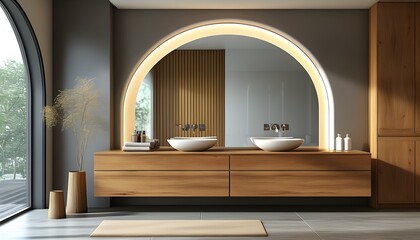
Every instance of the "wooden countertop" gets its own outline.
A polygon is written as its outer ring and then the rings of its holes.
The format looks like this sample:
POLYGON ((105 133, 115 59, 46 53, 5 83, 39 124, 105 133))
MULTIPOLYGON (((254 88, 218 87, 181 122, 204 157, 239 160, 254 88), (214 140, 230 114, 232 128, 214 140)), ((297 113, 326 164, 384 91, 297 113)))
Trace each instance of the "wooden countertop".
POLYGON ((284 152, 270 152, 261 150, 257 148, 234 148, 218 147, 214 147, 206 151, 200 152, 184 152, 178 151, 170 147, 162 147, 157 151, 151 151, 125 152, 121 150, 115 150, 103 151, 95 152, 95 155, 119 155, 123 154, 132 155, 193 155, 307 155, 348 155, 370 155, 370 153, 368 152, 358 150, 346 151, 321 150, 316 147, 300 147, 292 151, 284 152))

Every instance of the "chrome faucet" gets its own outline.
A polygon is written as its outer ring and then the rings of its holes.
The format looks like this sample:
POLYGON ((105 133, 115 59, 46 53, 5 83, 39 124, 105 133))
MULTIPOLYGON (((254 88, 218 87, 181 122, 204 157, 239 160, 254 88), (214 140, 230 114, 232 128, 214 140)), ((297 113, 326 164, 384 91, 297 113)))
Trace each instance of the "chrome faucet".
POLYGON ((276 131, 274 132, 279 132, 280 127, 279 124, 276 123, 271 125, 271 130, 276 131))
POLYGON ((280 127, 281 131, 282 131, 285 132, 283 131, 289 130, 289 124, 281 124, 280 127))
POLYGON ((201 123, 199 124, 190 124, 186 123, 188 124, 176 124, 177 127, 181 128, 182 131, 187 132, 191 129, 193 131, 193 135, 197 129, 201 132, 201 131, 205 131, 206 129, 206 125, 201 123))
POLYGON ((271 130, 276 131, 274 132, 279 133, 279 136, 282 137, 285 131, 288 130, 289 130, 289 124, 280 124, 280 125, 276 123, 275 124, 271 124, 271 130))
POLYGON ((188 124, 183 124, 185 125, 180 124, 176 124, 177 127, 181 127, 181 130, 184 131, 188 131, 190 129, 190 125, 188 124))
POLYGON ((190 124, 185 124, 182 126, 182 130, 184 131, 188 131, 190 128, 190 124))

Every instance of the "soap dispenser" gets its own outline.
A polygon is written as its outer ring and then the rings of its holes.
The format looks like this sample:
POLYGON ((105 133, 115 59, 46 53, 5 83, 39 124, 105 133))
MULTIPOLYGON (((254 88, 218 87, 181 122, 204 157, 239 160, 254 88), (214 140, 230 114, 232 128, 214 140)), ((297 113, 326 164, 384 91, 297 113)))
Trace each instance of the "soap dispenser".
POLYGON ((349 134, 346 134, 346 137, 344 139, 344 150, 346 151, 350 151, 352 148, 352 141, 350 137, 349 138, 349 134))
POLYGON ((134 130, 132 135, 131 136, 131 142, 138 142, 138 139, 137 132, 138 131, 134 130))
POLYGON ((341 134, 337 134, 336 141, 336 146, 335 150, 338 151, 342 151, 343 149, 342 143, 343 139, 342 140, 341 134))
POLYGON ((144 143, 147 141, 146 131, 144 129, 141 134, 141 142, 144 143))

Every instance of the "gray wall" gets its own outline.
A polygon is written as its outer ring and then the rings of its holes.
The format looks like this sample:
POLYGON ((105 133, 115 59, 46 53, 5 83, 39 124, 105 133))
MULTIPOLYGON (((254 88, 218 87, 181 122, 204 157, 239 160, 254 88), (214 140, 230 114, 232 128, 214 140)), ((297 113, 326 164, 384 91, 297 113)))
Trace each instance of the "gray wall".
MULTIPOLYGON (((336 132, 349 133, 353 140, 353 149, 368 150, 368 10, 362 10, 116 10, 114 17, 114 49, 115 53, 114 62, 114 101, 116 113, 120 112, 121 101, 124 89, 136 64, 139 60, 153 44, 175 31, 188 25, 203 21, 218 19, 240 19, 254 21, 269 25, 287 33, 303 44, 318 60, 323 67, 330 81, 334 95, 336 132)), ((114 148, 119 148, 120 140, 120 118, 115 119, 115 129, 114 148)))
POLYGON ((272 46, 265 49, 225 49, 225 147, 256 147, 249 139, 256 136, 260 137, 291 136, 304 139, 304 145, 318 146, 318 102, 314 86, 310 77, 300 64, 288 54, 276 47, 272 46), (290 129, 284 132, 264 131, 263 124, 275 124, 289 123, 290 129))
MULTIPOLYGON (((99 108, 100 116, 99 128, 92 137, 86 151, 84 168, 87 173, 88 207, 94 207, 109 206, 109 198, 94 198, 93 193, 93 152, 110 149, 110 139, 112 135, 111 105, 112 68, 111 63, 111 45, 112 7, 107 0, 53 0, 53 27, 54 91, 55 96, 59 90, 70 88, 74 86, 76 77, 95 78, 95 82, 100 94, 100 104, 99 108)), ((62 131, 56 127, 54 131, 53 156, 53 188, 67 190, 67 182, 68 172, 77 170, 76 159, 76 149, 74 140, 70 131, 62 131)))
MULTIPOLYGON (((85 163, 88 179, 88 201, 89 207, 109 206, 109 198, 93 198, 93 152, 119 147, 120 139, 120 119, 118 115, 124 89, 137 62, 153 44, 180 28, 202 21, 218 19, 232 18, 255 21, 277 28, 287 33, 299 41, 311 51, 323 67, 331 83, 335 100, 336 132, 350 133, 353 139, 353 148, 367 150, 368 138, 368 10, 362 10, 117 10, 113 12, 108 0, 53 0, 53 21, 54 96, 58 90, 73 87, 75 77, 96 77, 96 82, 101 94, 101 127, 88 146, 85 163)), ((59 189, 67 189, 67 171, 76 170, 74 143, 70 133, 54 129, 54 166, 53 187, 59 189)))
MULTIPOLYGON (((31 23, 40 47, 43 62, 45 78, 45 82, 46 104, 52 104, 52 81, 53 77, 52 44, 52 18, 53 10, 52 12, 53 0, 39 0, 35 1, 31 0, 18 0, 18 2, 24 10, 31 23)), ((52 188, 52 165, 53 167, 52 156, 53 152, 52 145, 52 129, 46 128, 46 168, 45 172, 46 186, 46 196, 45 196, 48 205, 49 197, 49 192, 52 188)))

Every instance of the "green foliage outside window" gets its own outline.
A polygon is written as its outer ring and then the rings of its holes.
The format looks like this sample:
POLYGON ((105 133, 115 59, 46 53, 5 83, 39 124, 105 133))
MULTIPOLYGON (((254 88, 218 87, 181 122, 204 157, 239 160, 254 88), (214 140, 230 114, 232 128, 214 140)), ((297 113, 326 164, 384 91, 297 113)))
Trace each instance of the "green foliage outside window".
POLYGON ((135 129, 139 131, 140 130, 145 130, 148 137, 152 137, 152 108, 153 80, 152 76, 148 75, 142 83, 140 88, 136 99, 135 122, 135 129))
POLYGON ((7 179, 16 179, 21 178, 26 179, 27 173, 27 117, 28 105, 25 68, 23 64, 13 60, 8 60, 2 65, 0 65, 0 180, 7 179))
POLYGON ((150 87, 147 85, 143 85, 139 93, 141 96, 136 102, 136 112, 135 117, 136 115, 136 122, 135 120, 136 125, 136 129, 141 130, 147 129, 150 123, 149 120, 149 116, 151 113, 151 108, 150 110, 151 103, 151 99, 150 94, 148 94, 150 91, 150 87))

